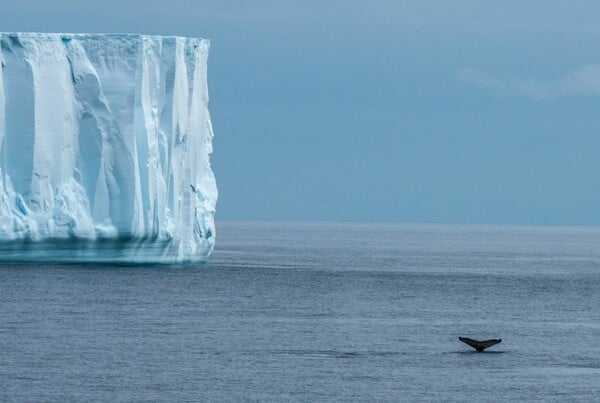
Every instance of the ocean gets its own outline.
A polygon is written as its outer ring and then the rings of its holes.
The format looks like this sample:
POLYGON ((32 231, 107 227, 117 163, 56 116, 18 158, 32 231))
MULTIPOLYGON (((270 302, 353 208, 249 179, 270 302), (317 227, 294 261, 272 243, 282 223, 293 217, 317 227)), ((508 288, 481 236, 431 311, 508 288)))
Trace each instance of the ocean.
POLYGON ((217 246, 208 264, 200 267, 111 267, 88 265, 0 265, 0 401, 474 401, 600 401, 600 228, 370 224, 357 223, 217 222, 217 246), (501 338, 503 342, 479 354, 458 340, 459 335, 478 339, 501 338))

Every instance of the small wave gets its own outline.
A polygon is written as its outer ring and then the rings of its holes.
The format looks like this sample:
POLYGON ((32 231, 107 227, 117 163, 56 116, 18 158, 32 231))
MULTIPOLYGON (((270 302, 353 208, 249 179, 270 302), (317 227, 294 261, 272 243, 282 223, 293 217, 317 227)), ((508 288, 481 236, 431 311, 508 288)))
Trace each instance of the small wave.
POLYGON ((476 354, 501 354, 508 353, 508 351, 499 350, 489 351, 485 351, 479 352, 472 350, 474 351, 454 351, 448 352, 446 353, 453 354, 469 354, 467 355, 476 354))
POLYGON ((348 359, 373 356, 395 356, 400 355, 403 353, 392 351, 350 351, 328 350, 293 349, 289 350, 280 350, 274 351, 275 354, 288 355, 292 355, 313 358, 325 358, 348 359))

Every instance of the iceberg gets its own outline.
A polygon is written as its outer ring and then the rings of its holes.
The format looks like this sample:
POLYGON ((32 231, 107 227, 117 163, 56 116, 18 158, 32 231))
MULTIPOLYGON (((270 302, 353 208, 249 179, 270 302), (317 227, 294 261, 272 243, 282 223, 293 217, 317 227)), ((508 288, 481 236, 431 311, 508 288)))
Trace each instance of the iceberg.
POLYGON ((215 242, 214 219, 217 189, 209 158, 212 151, 213 132, 208 107, 207 74, 208 40, 178 37, 118 34, 0 33, 0 261, 88 262, 177 264, 207 261, 215 242))

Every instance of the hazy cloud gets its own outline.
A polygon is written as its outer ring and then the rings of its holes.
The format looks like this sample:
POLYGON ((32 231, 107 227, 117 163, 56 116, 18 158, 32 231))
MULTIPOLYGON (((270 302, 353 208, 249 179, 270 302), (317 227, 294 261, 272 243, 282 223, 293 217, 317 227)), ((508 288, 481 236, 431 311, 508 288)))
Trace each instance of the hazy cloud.
POLYGON ((459 75, 462 80, 472 85, 489 91, 495 94, 504 96, 509 95, 541 100, 548 99, 553 99, 565 96, 600 96, 600 65, 585 65, 554 80, 541 80, 533 78, 504 77, 474 69, 464 69, 460 71, 459 75))

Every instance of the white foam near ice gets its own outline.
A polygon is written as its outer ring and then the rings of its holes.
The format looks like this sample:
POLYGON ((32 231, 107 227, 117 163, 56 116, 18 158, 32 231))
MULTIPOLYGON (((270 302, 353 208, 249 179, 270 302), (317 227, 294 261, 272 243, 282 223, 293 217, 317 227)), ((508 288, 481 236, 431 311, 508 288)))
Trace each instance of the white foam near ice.
POLYGON ((209 159, 212 149, 213 133, 208 109, 207 72, 208 41, 203 39, 138 35, 89 34, 1 33, 0 55, 0 261, 21 261, 164 263, 205 262, 215 245, 214 218, 217 190, 209 159))

